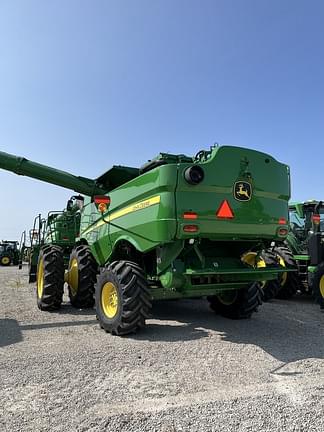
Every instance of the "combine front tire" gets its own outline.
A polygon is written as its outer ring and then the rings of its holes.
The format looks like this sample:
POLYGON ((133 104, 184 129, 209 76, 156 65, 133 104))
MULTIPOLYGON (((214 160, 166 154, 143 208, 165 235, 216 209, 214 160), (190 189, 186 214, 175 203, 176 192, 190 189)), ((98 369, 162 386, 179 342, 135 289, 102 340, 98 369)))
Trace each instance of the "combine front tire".
POLYGON ((94 288, 98 266, 90 250, 89 246, 85 245, 77 245, 72 251, 70 256, 68 272, 69 297, 72 305, 77 308, 91 308, 94 304, 94 288))
POLYGON ((62 250, 57 246, 53 245, 49 245, 42 248, 39 255, 37 270, 37 287, 36 291, 37 295, 37 304, 39 309, 45 311, 52 311, 60 308, 62 301, 64 281, 64 264, 62 250))
POLYGON ((231 291, 217 295, 208 297, 208 299, 211 308, 214 312, 227 318, 236 319, 243 319, 250 318, 253 312, 257 311, 258 306, 262 304, 261 297, 260 286, 258 282, 254 282, 247 287, 239 290, 231 291))
MULTIPOLYGON (((280 289, 277 295, 277 298, 282 299, 288 299, 294 296, 299 289, 300 285, 298 275, 298 271, 292 272, 283 273, 280 280, 280 289)), ((274 251, 281 259, 281 265, 288 268, 293 268, 297 270, 297 265, 289 248, 285 247, 285 246, 275 247, 274 251)))
POLYGON ((116 261, 103 269, 97 278, 96 290, 95 294, 97 317, 102 328, 114 335, 124 335, 135 332, 145 325, 145 321, 149 316, 151 305, 151 298, 146 278, 142 269, 136 263, 127 261, 116 261))

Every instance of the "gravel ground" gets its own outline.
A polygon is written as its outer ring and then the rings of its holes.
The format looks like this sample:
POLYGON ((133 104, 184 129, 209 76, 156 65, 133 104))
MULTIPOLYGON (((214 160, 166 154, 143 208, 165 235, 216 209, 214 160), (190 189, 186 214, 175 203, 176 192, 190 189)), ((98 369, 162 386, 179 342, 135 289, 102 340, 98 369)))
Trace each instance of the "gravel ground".
POLYGON ((124 338, 114 337, 101 330, 96 322, 94 310, 75 310, 65 303, 59 313, 41 312, 37 310, 33 285, 28 285, 26 269, 6 268, 0 269, 0 431, 93 431, 142 431, 155 432, 196 431, 324 431, 324 315, 309 299, 299 298, 292 301, 276 301, 263 305, 251 320, 233 321, 214 315, 203 300, 170 301, 157 303, 153 310, 154 319, 149 320, 146 329, 137 335, 124 338))

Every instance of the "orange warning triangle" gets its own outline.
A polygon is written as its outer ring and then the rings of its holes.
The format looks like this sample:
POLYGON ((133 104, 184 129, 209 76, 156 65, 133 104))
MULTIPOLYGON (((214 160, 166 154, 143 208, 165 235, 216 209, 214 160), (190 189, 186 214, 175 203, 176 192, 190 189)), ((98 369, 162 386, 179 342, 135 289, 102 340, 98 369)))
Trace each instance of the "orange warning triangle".
POLYGON ((230 219, 234 218, 234 214, 227 200, 223 200, 216 213, 216 216, 219 218, 228 218, 230 219))

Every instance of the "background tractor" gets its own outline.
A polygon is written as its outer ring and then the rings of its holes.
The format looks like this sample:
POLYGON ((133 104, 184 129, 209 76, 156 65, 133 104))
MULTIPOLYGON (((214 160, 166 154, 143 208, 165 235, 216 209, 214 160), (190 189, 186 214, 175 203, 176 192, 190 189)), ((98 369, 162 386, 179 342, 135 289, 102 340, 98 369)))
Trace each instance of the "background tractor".
POLYGON ((234 319, 250 317, 261 302, 261 293, 278 290, 278 275, 289 274, 290 269, 281 267, 271 248, 273 241, 284 241, 288 232, 288 202, 290 195, 289 168, 268 155, 257 151, 237 147, 221 146, 201 151, 194 157, 161 153, 140 168, 115 166, 95 180, 79 177, 0 152, 0 167, 8 170, 72 189, 86 195, 81 213, 79 234, 70 253, 66 274, 64 279, 64 261, 67 257, 63 247, 55 242, 43 245, 40 250, 37 268, 37 293, 38 305, 41 309, 52 310, 61 307, 64 280, 68 283, 71 303, 79 307, 89 306, 95 293, 97 317, 102 328, 111 333, 121 335, 136 331, 143 326, 150 313, 152 300, 200 297, 206 297, 215 312, 234 319))
POLYGON ((8 266, 12 264, 14 265, 18 265, 19 261, 19 254, 18 241, 11 241, 5 240, 7 241, 2 241, 0 244, 0 262, 1 266, 8 266))
POLYGON ((289 206, 290 229, 284 246, 275 249, 276 251, 288 265, 293 266, 299 271, 290 274, 285 277, 280 293, 283 298, 287 298, 295 294, 298 290, 302 292, 312 294, 317 301, 324 307, 324 206, 322 201, 310 200, 309 201, 292 203, 289 206))

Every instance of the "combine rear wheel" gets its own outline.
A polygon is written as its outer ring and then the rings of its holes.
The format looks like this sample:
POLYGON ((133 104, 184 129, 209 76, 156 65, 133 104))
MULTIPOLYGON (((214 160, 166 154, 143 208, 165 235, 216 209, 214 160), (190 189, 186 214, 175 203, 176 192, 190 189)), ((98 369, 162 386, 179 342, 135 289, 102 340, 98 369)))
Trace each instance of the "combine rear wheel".
POLYGON ((89 246, 85 245, 77 245, 72 251, 70 256, 67 281, 69 286, 69 297, 72 305, 77 308, 89 308, 94 306, 94 287, 96 280, 96 276, 98 269, 97 264, 90 250, 89 246))
POLYGON ((108 332, 114 335, 124 335, 135 332, 145 325, 145 321, 149 316, 151 308, 151 298, 146 277, 141 267, 137 263, 126 261, 116 261, 103 269, 97 278, 96 291, 95 295, 97 316, 101 327, 108 332))
POLYGON ((274 252, 277 253, 280 259, 279 262, 284 267, 296 269, 296 272, 291 272, 283 273, 280 279, 280 289, 277 295, 277 298, 282 299, 288 299, 294 296, 300 287, 297 269, 298 270, 297 264, 293 257, 293 255, 290 250, 290 249, 285 246, 275 247, 274 252))
POLYGON ((39 255, 37 270, 37 287, 36 291, 37 295, 37 304, 39 309, 45 311, 52 311, 60 308, 62 301, 64 281, 64 264, 62 251, 60 247, 53 245, 49 245, 42 248, 39 255))
POLYGON ((253 312, 257 311, 258 306, 262 304, 261 297, 260 286, 258 282, 254 282, 245 288, 222 293, 222 294, 207 297, 211 308, 214 312, 225 317, 233 319, 241 319, 250 318, 253 312))

